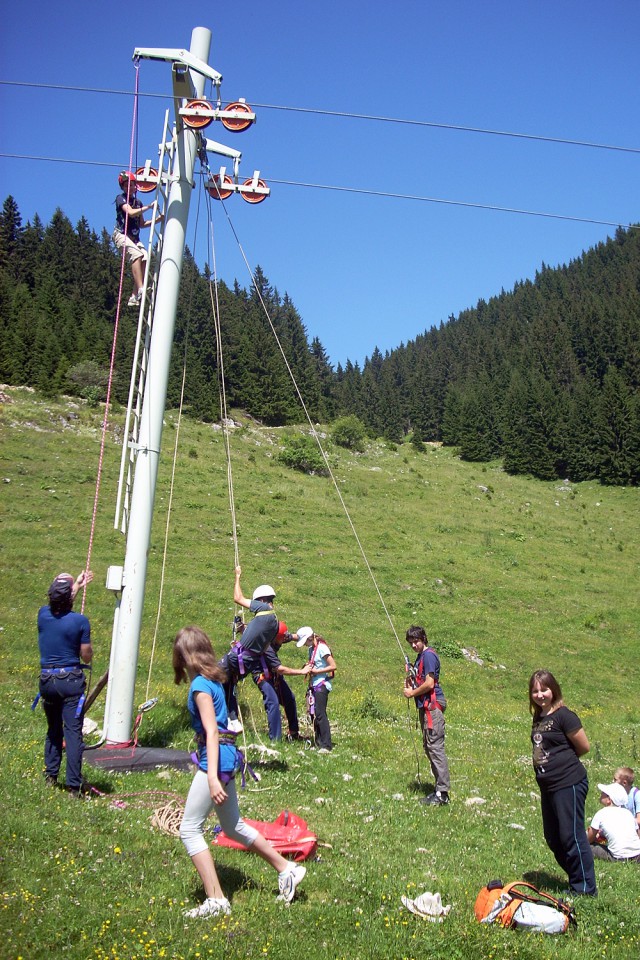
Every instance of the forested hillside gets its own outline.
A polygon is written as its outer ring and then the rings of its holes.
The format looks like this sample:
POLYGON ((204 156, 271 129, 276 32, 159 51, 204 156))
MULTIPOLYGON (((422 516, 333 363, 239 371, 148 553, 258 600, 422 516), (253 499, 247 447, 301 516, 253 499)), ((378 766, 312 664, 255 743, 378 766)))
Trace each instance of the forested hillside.
MULTIPOLYGON (((357 414, 370 433, 399 443, 410 434, 416 442, 438 440, 458 447, 464 460, 502 459, 506 470, 547 479, 566 476, 576 481, 597 478, 608 485, 640 483, 640 229, 619 230, 614 237, 560 269, 542 267, 533 282, 523 282, 383 355, 376 349, 362 366, 348 362, 333 368, 319 338, 310 339, 291 298, 271 286, 259 267, 255 270, 258 291, 218 284, 227 402, 272 425, 300 422, 304 417, 263 309, 264 302, 312 418, 325 422, 346 414, 357 414)), ((105 230, 99 237, 83 219, 74 228, 60 209, 46 227, 38 218, 24 225, 15 199, 7 197, 0 215, 0 378, 8 383, 32 385, 45 393, 72 392, 98 397, 105 384, 112 344, 121 264, 105 230)), ((208 271, 201 272, 187 251, 184 266, 169 387, 169 403, 177 404, 185 352, 187 361, 186 404, 191 415, 209 420, 218 417, 217 359, 208 271)), ((125 306, 118 336, 115 399, 126 403, 135 318, 125 306)), ((418 303, 415 308, 417 328, 427 306, 418 303)))

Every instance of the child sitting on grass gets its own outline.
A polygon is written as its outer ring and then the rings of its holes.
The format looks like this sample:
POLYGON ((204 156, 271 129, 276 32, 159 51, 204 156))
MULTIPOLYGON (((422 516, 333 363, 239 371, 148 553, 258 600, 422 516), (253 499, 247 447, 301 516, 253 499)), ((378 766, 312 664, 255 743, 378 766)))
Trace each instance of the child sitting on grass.
POLYGON ((618 767, 615 772, 614 777, 614 782, 622 785, 627 793, 627 798, 626 807, 632 814, 636 823, 636 829, 640 835, 640 789, 634 786, 634 771, 629 767, 618 767))
POLYGON ((601 792, 600 801, 603 806, 594 816, 587 830, 587 835, 595 858, 610 861, 631 861, 640 863, 640 839, 637 834, 633 817, 626 807, 627 794, 623 786, 615 782, 607 785, 597 784, 601 792))

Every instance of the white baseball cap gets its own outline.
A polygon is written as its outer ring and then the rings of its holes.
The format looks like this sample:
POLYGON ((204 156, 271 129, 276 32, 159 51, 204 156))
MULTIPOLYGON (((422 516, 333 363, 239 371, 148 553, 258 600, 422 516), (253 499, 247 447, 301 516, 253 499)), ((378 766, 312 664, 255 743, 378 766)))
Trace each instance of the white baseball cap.
POLYGON ((297 634, 298 638, 296 645, 297 647, 301 647, 315 634, 311 627, 307 626, 303 626, 297 630, 297 634))
POLYGON ((627 794, 625 788, 620 784, 615 782, 610 784, 598 784, 598 788, 602 794, 607 795, 616 807, 625 807, 627 802, 627 794))

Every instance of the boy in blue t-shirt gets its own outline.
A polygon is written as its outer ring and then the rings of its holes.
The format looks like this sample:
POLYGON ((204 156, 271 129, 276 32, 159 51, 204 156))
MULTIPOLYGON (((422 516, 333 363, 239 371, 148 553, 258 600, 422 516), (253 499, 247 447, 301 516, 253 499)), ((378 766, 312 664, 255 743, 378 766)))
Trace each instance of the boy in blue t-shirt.
POLYGON ((640 789, 634 786, 634 772, 632 768, 628 767, 620 767, 616 769, 614 776, 614 782, 622 785, 627 793, 627 798, 626 807, 633 815, 636 825, 636 830, 640 836, 640 789))

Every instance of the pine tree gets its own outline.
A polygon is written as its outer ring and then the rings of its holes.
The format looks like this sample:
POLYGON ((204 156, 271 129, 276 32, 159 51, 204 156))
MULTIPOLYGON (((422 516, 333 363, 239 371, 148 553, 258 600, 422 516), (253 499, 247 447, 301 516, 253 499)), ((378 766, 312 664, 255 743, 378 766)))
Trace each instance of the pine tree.
POLYGON ((20 274, 20 268, 21 250, 24 233, 21 216, 15 199, 10 195, 5 200, 0 218, 0 262, 14 281, 18 281, 20 274))
POLYGON ((600 403, 600 411, 596 421, 602 440, 601 461, 599 475, 601 482, 606 484, 621 485, 638 482, 640 475, 640 426, 638 396, 631 393, 618 370, 611 366, 605 375, 600 403))

